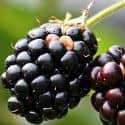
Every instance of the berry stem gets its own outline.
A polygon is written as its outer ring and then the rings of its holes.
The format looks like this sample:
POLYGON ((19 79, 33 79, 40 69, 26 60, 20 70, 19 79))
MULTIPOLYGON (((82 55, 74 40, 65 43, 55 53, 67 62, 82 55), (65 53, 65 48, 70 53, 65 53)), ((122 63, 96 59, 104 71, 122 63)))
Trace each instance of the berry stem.
POLYGON ((54 18, 49 21, 49 22, 59 24, 57 25, 62 25, 63 29, 64 29, 71 26, 79 26, 82 30, 83 28, 83 30, 87 27, 85 26, 90 27, 96 24, 102 20, 109 15, 120 9, 125 7, 125 0, 120 0, 120 1, 101 11, 94 16, 86 20, 86 15, 87 17, 88 12, 92 5, 95 1, 96 0, 92 0, 92 1, 89 5, 87 9, 83 10, 82 14, 83 15, 72 19, 71 19, 68 17, 69 18, 64 20, 64 21, 54 18))
POLYGON ((120 9, 125 7, 125 0, 121 0, 121 1, 103 10, 94 16, 87 20, 87 26, 89 26, 89 27, 96 24, 106 17, 107 16, 116 11, 120 9))

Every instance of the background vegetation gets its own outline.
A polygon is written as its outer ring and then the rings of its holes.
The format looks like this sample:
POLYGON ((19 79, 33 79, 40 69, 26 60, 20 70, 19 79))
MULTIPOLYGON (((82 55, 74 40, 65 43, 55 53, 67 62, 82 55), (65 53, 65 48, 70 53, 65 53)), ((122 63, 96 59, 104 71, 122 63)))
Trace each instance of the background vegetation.
MULTIPOLYGON (((18 0, 0 0, 0 72, 2 73, 4 70, 4 60, 12 51, 11 45, 16 43, 15 42, 19 39, 25 37, 28 31, 29 30, 39 25, 36 21, 36 17, 37 18, 41 21, 41 24, 47 21, 52 15, 56 16, 60 18, 63 18, 67 10, 63 7, 60 4, 59 0, 40 0, 36 1, 30 0, 25 1, 23 0, 22 1, 18 0)), ((101 125, 97 114, 92 107, 89 101, 91 95, 90 93, 87 97, 82 100, 79 106, 75 109, 71 111, 69 111, 69 113, 64 119, 57 121, 51 121, 47 123, 43 123, 46 125, 67 125, 65 124, 74 125, 101 125)), ((120 44, 125 45, 125 36, 123 31, 124 30, 120 28, 118 22, 117 25, 117 29, 115 24, 110 24, 104 21, 102 22, 104 23, 99 23, 99 24, 91 28, 95 33, 100 40, 99 45, 99 49, 98 53, 100 53, 106 51, 109 46, 113 44, 120 44)), ((0 125, 19 125, 24 124, 22 125, 26 125, 30 124, 25 121, 25 120, 10 113, 7 108, 7 100, 10 95, 10 94, 7 90, 3 89, 0 84, 0 125)), ((81 8, 77 8, 77 11, 75 11, 73 5, 70 9, 72 12, 74 16, 79 16, 81 8)))

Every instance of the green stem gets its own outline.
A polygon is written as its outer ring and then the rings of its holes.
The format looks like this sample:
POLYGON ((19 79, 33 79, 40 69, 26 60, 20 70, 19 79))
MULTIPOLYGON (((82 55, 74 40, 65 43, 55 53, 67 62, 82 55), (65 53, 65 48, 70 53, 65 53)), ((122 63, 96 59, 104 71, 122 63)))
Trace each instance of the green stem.
POLYGON ((116 11, 120 9, 125 7, 125 0, 121 0, 121 1, 113 5, 112 6, 105 9, 100 12, 94 16, 87 20, 87 26, 89 26, 89 27, 93 25, 94 25, 99 22, 107 16, 116 11))

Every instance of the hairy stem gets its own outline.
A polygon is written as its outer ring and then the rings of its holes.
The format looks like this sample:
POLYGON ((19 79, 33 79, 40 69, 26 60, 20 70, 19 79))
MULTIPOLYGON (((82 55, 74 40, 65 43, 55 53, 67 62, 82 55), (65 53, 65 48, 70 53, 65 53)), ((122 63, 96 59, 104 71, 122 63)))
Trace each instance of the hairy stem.
POLYGON ((93 25, 94 25, 99 22, 107 16, 120 9, 125 7, 125 0, 121 0, 121 1, 103 10, 94 16, 87 20, 87 26, 89 26, 89 27, 93 25))

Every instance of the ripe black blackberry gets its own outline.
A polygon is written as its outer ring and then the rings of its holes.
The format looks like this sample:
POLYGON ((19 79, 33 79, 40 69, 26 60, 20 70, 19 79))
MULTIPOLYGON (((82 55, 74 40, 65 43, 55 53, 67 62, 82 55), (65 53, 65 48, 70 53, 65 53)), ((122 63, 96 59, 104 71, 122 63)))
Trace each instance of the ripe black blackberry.
POLYGON ((90 77, 91 75, 90 79, 92 88, 95 90, 95 93, 92 95, 91 100, 93 107, 99 112, 100 118, 103 124, 106 125, 124 125, 125 123, 125 67, 124 62, 125 48, 117 45, 113 45, 115 46, 110 47, 107 53, 97 56, 94 61, 91 68, 90 77))
POLYGON ((57 24, 52 23, 48 23, 29 31, 27 37, 18 41, 15 45, 14 50, 14 54, 7 57, 5 61, 5 65, 6 71, 1 75, 1 79, 4 87, 11 91, 12 95, 8 100, 8 107, 11 112, 26 118, 29 122, 33 123, 38 124, 45 120, 50 120, 64 117, 67 113, 69 108, 74 108, 79 104, 81 97, 84 97, 88 93, 90 89, 90 85, 87 78, 84 72, 88 64, 89 64, 97 50, 97 41, 95 36, 90 30, 86 29, 82 29, 78 26, 72 27, 68 27, 64 33, 61 26, 57 24))

